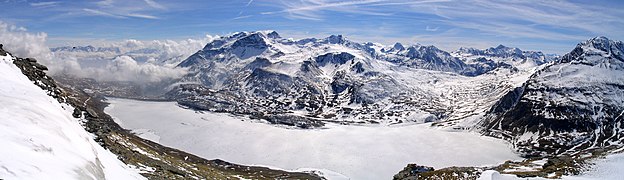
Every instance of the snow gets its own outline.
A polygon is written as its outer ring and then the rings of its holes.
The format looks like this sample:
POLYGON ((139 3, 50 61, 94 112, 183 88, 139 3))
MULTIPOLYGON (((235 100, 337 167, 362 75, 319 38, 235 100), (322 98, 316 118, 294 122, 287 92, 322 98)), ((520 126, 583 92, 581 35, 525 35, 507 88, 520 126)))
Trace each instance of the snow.
POLYGON ((71 117, 71 107, 59 103, 30 81, 12 62, 12 57, 8 56, 0 56, 0 103, 0 143, 0 179, 48 179, 52 177, 56 179, 144 179, 137 171, 126 166, 114 155, 97 144, 93 139, 79 124, 79 120, 71 117))
POLYGON ((576 180, 599 179, 622 179, 624 176, 624 154, 619 154, 613 154, 608 156, 604 159, 597 160, 594 162, 595 164, 590 171, 586 172, 581 175, 577 176, 567 176, 562 179, 576 180))
POLYGON ((392 126, 379 125, 359 126, 351 126, 328 124, 326 129, 305 130, 280 127, 240 117, 234 117, 228 114, 195 111, 178 107, 175 102, 153 102, 111 98, 108 102, 112 104, 104 110, 122 124, 124 128, 132 130, 150 131, 159 138, 159 142, 166 146, 177 148, 208 159, 221 159, 231 162, 252 165, 265 165, 295 170, 303 168, 327 169, 354 179, 389 179, 409 163, 416 163, 440 168, 450 166, 474 166, 493 165, 509 160, 521 159, 504 141, 467 132, 452 132, 429 127, 429 123, 425 124, 392 126))
POLYGON ((508 174, 500 174, 499 172, 492 170, 485 170, 477 180, 510 180, 529 179, 538 179, 536 178, 520 178, 514 175, 508 174))
MULTIPOLYGON (((564 176, 560 179, 569 180, 579 180, 608 179, 621 179, 624 175, 624 154, 612 154, 603 159, 596 160, 594 161, 595 165, 592 166, 590 170, 580 175, 574 176, 564 176)), ((477 180, 513 180, 522 179, 541 180, 546 178, 520 178, 514 175, 506 174, 500 174, 499 172, 492 170, 486 170, 482 174, 477 180)), ((545 163, 544 161, 534 163, 545 163)))

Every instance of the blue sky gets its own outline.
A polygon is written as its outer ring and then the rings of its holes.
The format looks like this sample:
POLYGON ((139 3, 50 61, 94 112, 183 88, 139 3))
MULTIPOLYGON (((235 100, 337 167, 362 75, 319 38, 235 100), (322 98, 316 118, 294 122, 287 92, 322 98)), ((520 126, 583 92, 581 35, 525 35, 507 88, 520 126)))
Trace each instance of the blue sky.
POLYGON ((334 34, 343 34, 349 39, 361 42, 367 41, 383 43, 388 45, 398 41, 407 44, 419 43, 426 45, 434 45, 446 50, 454 50, 462 46, 485 48, 502 44, 528 50, 541 50, 548 53, 565 53, 572 49, 578 42, 600 35, 619 40, 624 40, 624 1, 524 1, 499 1, 481 0, 475 1, 419 0, 347 0, 343 1, 329 0, 212 0, 169 1, 165 0, 94 0, 80 1, 46 0, 42 1, 28 0, 0 0, 3 9, 0 13, 0 21, 27 28, 29 32, 46 32, 50 46, 80 43, 84 45, 92 41, 113 41, 127 39, 149 40, 154 39, 180 39, 201 37, 207 34, 214 35, 221 35, 237 31, 276 30, 284 37, 300 38, 307 37, 322 37, 334 34))

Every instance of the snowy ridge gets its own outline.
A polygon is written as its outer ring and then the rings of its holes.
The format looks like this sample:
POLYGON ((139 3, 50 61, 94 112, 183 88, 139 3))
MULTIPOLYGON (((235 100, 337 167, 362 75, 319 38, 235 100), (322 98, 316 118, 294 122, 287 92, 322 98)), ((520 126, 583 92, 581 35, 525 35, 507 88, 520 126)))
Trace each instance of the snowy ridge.
POLYGON ((515 48, 507 47, 503 45, 499 45, 499 46, 486 49, 467 48, 463 47, 456 51, 451 53, 451 55, 460 59, 478 69, 491 69, 500 66, 511 66, 522 69, 527 69, 558 60, 560 58, 556 55, 545 55, 544 53, 537 51, 525 51, 515 48))
POLYGON ((107 151, 96 143, 92 138, 79 124, 79 120, 71 117, 71 106, 58 103, 55 99, 49 96, 40 88, 33 84, 13 63, 16 59, 9 54, 1 50, 0 59, 0 97, 1 104, 0 109, 0 141, 4 145, 0 150, 0 178, 13 179, 47 179, 51 177, 62 179, 144 179, 137 171, 129 168, 116 158, 112 153, 107 151))

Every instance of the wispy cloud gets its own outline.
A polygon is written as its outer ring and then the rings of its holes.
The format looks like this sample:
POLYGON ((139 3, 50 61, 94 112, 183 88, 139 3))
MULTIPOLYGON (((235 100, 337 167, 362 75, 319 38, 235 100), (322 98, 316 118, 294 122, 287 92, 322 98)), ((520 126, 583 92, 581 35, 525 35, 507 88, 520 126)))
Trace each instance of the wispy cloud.
POLYGON ((244 19, 249 18, 254 16, 251 15, 246 15, 242 16, 239 16, 232 19, 233 20, 244 19))
POLYGON ((31 6, 36 7, 46 7, 55 6, 61 3, 57 1, 51 1, 49 2, 35 2, 29 3, 31 6))
POLYGON ((411 5, 411 10, 417 10, 421 13, 436 15, 442 18, 451 25, 460 25, 457 27, 466 27, 466 24, 471 24, 470 27, 489 32, 501 33, 500 28, 509 27, 505 29, 513 33, 502 34, 517 36, 521 34, 532 36, 537 32, 543 33, 547 31, 556 38, 560 37, 567 38, 560 30, 547 30, 548 28, 555 29, 571 28, 571 30, 577 30, 598 33, 606 33, 615 31, 612 23, 622 25, 618 17, 608 14, 601 13, 600 11, 609 9, 604 7, 598 8, 588 5, 581 6, 565 1, 508 1, 503 2, 484 0, 480 0, 473 3, 461 3, 417 4, 411 5), (490 29, 497 29, 495 32, 490 29))
POLYGON ((115 0, 104 0, 96 2, 97 5, 104 7, 111 7, 113 5, 114 1, 115 0))
POLYGON ((254 0, 249 0, 247 4, 246 5, 246 6, 250 6, 251 4, 254 0))
POLYGON ((148 19, 160 19, 160 18, 155 16, 143 14, 135 13, 128 13, 130 14, 126 14, 126 16, 131 17, 139 18, 148 19))
POLYGON ((430 26, 426 26, 425 30, 427 31, 434 32, 439 30, 439 27, 431 28, 430 26))
POLYGON ((479 32, 484 35, 512 38, 530 38, 548 40, 580 40, 588 38, 587 34, 599 35, 610 34, 621 32, 624 22, 620 20, 624 13, 617 8, 613 7, 598 6, 594 4, 585 4, 573 3, 565 0, 555 1, 512 0, 508 1, 485 0, 463 1, 435 0, 352 0, 348 1, 326 0, 302 0, 298 1, 281 1, 276 5, 282 10, 263 12, 262 15, 278 15, 291 19, 295 19, 321 21, 338 16, 331 12, 347 14, 375 16, 390 16, 396 20, 403 18, 405 19, 422 18, 430 24, 434 24, 426 27, 422 32, 437 32, 442 25, 445 29, 453 28, 479 32))
POLYGON ((151 12, 151 9, 165 10, 167 8, 152 0, 145 0, 142 2, 129 1, 102 0, 91 4, 93 5, 82 8, 82 11, 87 13, 73 13, 73 8, 62 9, 67 11, 66 13, 74 16, 87 15, 91 15, 121 19, 137 18, 144 19, 154 20, 161 19, 160 17, 146 13, 147 12, 151 12))
POLYGON ((261 13, 265 15, 278 14, 284 14, 292 18, 320 20, 324 19, 323 12, 328 11, 357 14, 383 16, 390 16, 395 14, 393 11, 397 9, 389 9, 389 11, 384 11, 377 8, 372 8, 370 7, 387 6, 397 6, 428 3, 442 2, 446 2, 449 0, 423 0, 419 1, 403 0, 352 0, 348 1, 334 0, 302 0, 300 1, 281 1, 282 10, 265 12, 261 13))
POLYGON ((158 3, 153 0, 144 0, 146 4, 154 8, 159 9, 167 9, 166 7, 158 3))
POLYGON ((86 8, 84 8, 83 11, 87 12, 93 15, 109 17, 121 19, 127 18, 124 16, 117 15, 110 13, 98 10, 86 8))

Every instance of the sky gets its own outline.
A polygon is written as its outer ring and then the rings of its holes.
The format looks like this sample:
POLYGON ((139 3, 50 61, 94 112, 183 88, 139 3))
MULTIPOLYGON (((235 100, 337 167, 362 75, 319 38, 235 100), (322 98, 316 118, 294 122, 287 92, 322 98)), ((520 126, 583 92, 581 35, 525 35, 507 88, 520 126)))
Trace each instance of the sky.
POLYGON ((240 31, 275 30, 286 38, 324 37, 333 34, 341 34, 352 40, 359 42, 376 42, 388 45, 395 43, 433 45, 450 52, 461 47, 487 48, 501 44, 526 50, 538 50, 548 53, 564 54, 570 51, 579 42, 597 36, 605 36, 611 39, 624 40, 624 1, 578 1, 550 0, 546 1, 514 0, 498 1, 486 0, 464 1, 432 0, 220 0, 85 0, 78 1, 59 0, 0 0, 3 9, 0 13, 0 21, 20 27, 29 32, 46 33, 48 46, 85 45, 103 41, 116 41, 128 39, 150 40, 200 38, 209 35, 223 35, 240 31))

